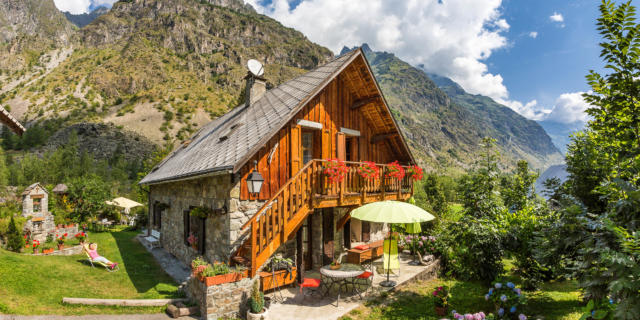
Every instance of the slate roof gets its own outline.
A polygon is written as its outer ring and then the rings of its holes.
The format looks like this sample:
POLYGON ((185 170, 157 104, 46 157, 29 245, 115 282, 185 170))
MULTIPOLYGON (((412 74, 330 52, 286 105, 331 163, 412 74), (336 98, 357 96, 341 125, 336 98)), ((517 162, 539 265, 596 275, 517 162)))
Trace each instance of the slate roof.
POLYGON ((42 190, 46 193, 48 193, 46 189, 47 188, 42 187, 42 185, 38 182, 36 182, 29 186, 23 191, 22 195, 28 195, 36 186, 40 186, 42 190))
POLYGON ((139 184, 150 184, 182 179, 225 170, 236 172, 246 160, 257 151, 301 109, 306 103, 310 99, 345 68, 354 58, 363 53, 361 50, 354 50, 332 60, 326 64, 286 82, 268 91, 259 99, 247 107, 243 104, 201 128, 192 138, 174 151, 141 180, 139 184))

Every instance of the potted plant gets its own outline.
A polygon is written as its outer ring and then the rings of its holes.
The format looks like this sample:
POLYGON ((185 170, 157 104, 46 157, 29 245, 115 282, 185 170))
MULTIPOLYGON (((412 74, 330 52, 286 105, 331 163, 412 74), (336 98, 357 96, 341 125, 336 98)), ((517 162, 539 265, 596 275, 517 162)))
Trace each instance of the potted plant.
POLYGON ((446 286, 438 286, 432 293, 434 297, 434 301, 435 311, 437 315, 442 316, 446 315, 448 310, 448 300, 450 297, 449 288, 446 286))
POLYGON ((267 312, 265 308, 264 294, 260 290, 260 284, 256 279, 253 284, 251 295, 248 300, 249 309, 247 312, 247 320, 260 320, 265 319, 266 313, 267 312))
POLYGON ((330 265, 330 269, 335 270, 340 269, 341 265, 340 262, 334 259, 331 263, 330 265))
POLYGON ((376 180, 379 176, 379 169, 377 165, 375 163, 367 161, 364 161, 357 169, 358 174, 368 181, 372 180, 376 180))
POLYGON ((74 236, 78 241, 80 245, 82 245, 84 244, 87 237, 86 233, 84 232, 79 232, 74 236))
POLYGON ((326 176, 331 183, 335 184, 343 181, 344 177, 348 170, 348 169, 344 161, 340 159, 330 159, 325 162, 325 167, 323 171, 326 176))
POLYGON ((192 275, 195 277, 199 277, 202 272, 207 267, 208 263, 201 257, 197 257, 196 259, 192 260, 191 265, 192 271, 192 275))
POLYGON ((202 271, 201 275, 201 279, 205 284, 206 286, 210 286, 239 281, 243 276, 243 272, 239 271, 236 269, 230 268, 227 264, 219 262, 214 262, 214 264, 210 264, 202 271))
POLYGON ((188 238, 187 239, 188 244, 195 250, 199 249, 197 248, 198 242, 198 238, 192 233, 190 233, 188 238))
POLYGON ((418 181, 423 179, 423 169, 420 167, 416 165, 412 165, 414 166, 410 166, 406 171, 410 178, 414 180, 414 181, 418 181))
POLYGON ((66 242, 67 233, 62 234, 64 235, 58 236, 57 237, 57 244, 58 250, 61 250, 64 246, 65 240, 66 242))
POLYGON ((279 255, 272 257, 270 262, 266 264, 262 272, 260 272, 260 279, 263 291, 271 290, 279 286, 283 286, 291 284, 295 281, 297 274, 297 269, 291 259, 287 258, 283 258, 279 255))
POLYGON ((395 178, 399 180, 403 179, 405 175, 405 169, 399 164, 397 160, 393 162, 388 164, 387 165, 387 172, 386 176, 395 178))
POLYGON ((34 254, 37 254, 39 249, 40 243, 40 241, 34 239, 32 243, 33 251, 34 254))

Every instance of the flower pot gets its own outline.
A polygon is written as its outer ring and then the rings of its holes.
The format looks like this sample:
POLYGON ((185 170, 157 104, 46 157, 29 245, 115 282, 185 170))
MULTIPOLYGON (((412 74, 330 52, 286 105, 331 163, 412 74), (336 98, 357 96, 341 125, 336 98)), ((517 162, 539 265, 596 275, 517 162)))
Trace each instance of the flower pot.
POLYGON ((297 271, 297 267, 292 267, 291 275, 285 270, 281 270, 272 272, 268 272, 264 271, 259 273, 262 289, 264 291, 270 290, 278 287, 282 287, 293 283, 296 281, 297 271))
POLYGON ((228 273, 230 274, 219 275, 212 277, 204 277, 204 282, 206 287, 210 286, 222 284, 226 283, 239 281, 241 279, 241 275, 237 273, 228 273))
POLYGON ((38 248, 34 248, 33 250, 33 254, 36 254, 40 251, 39 250, 38 248))
POLYGON ((192 275, 195 276, 199 276, 200 273, 206 269, 206 265, 202 265, 195 268, 192 268, 192 275))
POLYGON ((251 310, 248 310, 247 313, 247 320, 263 320, 267 319, 267 315, 268 311, 265 307, 261 313, 252 313, 251 310))
POLYGON ((444 316, 447 315, 447 307, 440 307, 436 306, 435 309, 436 314, 440 316, 444 316))
POLYGON ((49 254, 54 252, 54 249, 52 248, 48 248, 50 249, 45 249, 41 252, 44 254, 49 254))
POLYGON ((58 244, 57 246, 58 250, 62 250, 64 248, 64 244, 58 244))
POLYGON ((337 265, 330 265, 330 269, 333 270, 335 270, 340 269, 341 265, 339 264, 335 264, 337 265))

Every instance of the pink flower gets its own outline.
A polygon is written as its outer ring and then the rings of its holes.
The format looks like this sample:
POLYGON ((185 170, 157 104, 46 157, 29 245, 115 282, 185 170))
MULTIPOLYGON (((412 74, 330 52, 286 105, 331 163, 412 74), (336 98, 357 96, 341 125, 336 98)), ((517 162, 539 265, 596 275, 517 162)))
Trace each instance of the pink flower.
POLYGON ((474 320, 474 316, 470 314, 465 314, 465 320, 474 320))

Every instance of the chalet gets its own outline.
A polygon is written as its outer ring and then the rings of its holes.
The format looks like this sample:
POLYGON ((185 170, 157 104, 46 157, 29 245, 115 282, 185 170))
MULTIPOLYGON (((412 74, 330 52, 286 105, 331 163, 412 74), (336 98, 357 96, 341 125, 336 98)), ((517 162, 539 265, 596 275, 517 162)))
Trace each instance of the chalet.
POLYGON ((383 225, 348 220, 348 211, 363 204, 384 200, 407 200, 413 193, 412 179, 387 177, 387 164, 396 161, 403 165, 414 165, 413 157, 385 100, 362 50, 358 49, 335 58, 330 62, 267 91, 265 78, 249 73, 247 79, 246 102, 203 127, 156 166, 140 183, 149 186, 150 232, 167 251, 187 263, 200 254, 210 261, 227 261, 248 265, 252 277, 277 250, 295 258, 299 270, 314 268, 329 263, 354 242, 367 242, 383 238, 383 225), (348 169, 342 182, 330 182, 323 169, 332 157, 344 160, 348 169), (378 179, 365 179, 356 172, 363 161, 375 162, 380 170, 378 179))

